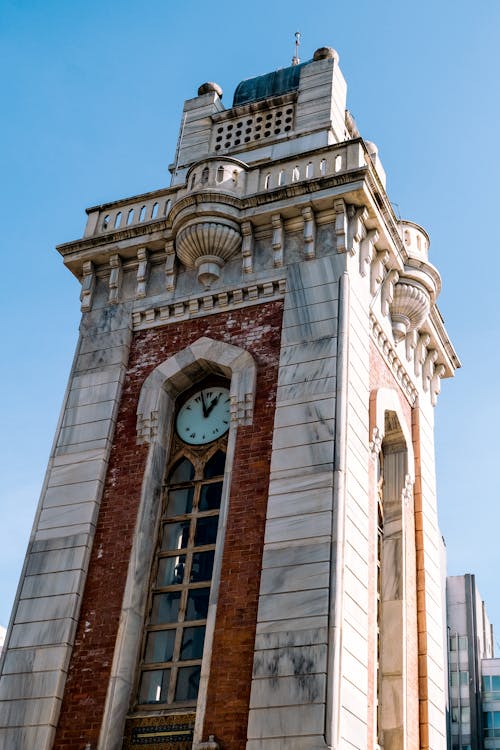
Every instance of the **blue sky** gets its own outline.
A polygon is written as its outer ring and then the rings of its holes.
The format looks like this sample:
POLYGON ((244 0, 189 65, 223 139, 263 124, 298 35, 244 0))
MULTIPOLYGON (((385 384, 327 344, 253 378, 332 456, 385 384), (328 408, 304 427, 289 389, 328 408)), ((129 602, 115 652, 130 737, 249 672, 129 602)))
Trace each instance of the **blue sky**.
POLYGON ((388 192, 398 214, 423 225, 431 235, 431 259, 444 278, 439 306, 464 367, 453 381, 444 381, 436 415, 436 443, 440 521, 447 544, 449 574, 473 572, 500 639, 498 437, 500 414, 498 392, 500 318, 498 284, 499 149, 497 143, 500 128, 498 30, 500 26, 500 3, 493 0, 472 4, 457 0, 376 3, 360 0, 356 4, 316 1, 313 5, 295 1, 235 4, 150 0, 142 6, 127 0, 0 0, 0 80, 3 110, 0 120, 1 320, 2 331, 1 392, 2 404, 0 518, 0 624, 7 624, 76 342, 79 318, 79 285, 63 265, 53 246, 82 236, 85 220, 84 207, 168 185, 168 164, 173 160, 183 102, 206 80, 214 80, 224 88, 226 107, 239 80, 289 65, 293 52, 293 32, 302 32, 301 58, 308 60, 319 45, 337 48, 348 85, 348 105, 364 137, 377 143, 388 178, 388 192))

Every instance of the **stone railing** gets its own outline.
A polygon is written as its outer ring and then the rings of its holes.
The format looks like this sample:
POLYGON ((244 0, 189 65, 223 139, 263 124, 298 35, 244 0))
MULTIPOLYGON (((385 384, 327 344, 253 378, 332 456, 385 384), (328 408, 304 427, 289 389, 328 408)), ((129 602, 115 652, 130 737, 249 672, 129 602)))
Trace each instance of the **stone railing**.
POLYGON ((164 218, 168 215, 176 191, 171 189, 165 189, 130 199, 88 209, 87 208, 88 218, 84 236, 87 237, 97 235, 164 218))

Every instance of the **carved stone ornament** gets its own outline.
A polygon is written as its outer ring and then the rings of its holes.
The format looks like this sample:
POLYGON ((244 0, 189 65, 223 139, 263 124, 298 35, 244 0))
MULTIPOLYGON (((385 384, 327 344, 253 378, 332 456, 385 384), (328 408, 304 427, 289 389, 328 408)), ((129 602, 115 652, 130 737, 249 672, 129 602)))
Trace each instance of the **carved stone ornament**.
POLYGON ((401 279, 394 287, 393 299, 390 305, 390 312, 392 323, 392 328, 395 341, 397 342, 401 340, 411 331, 419 329, 429 313, 431 300, 428 291, 420 284, 410 279, 401 279))
POLYGON ((242 239, 238 226, 234 223, 219 221, 198 221, 183 228, 178 234, 176 240, 177 255, 183 264, 189 268, 196 268, 198 272, 198 280, 207 288, 219 278, 221 269, 224 265, 240 248, 242 239))
POLYGON ((220 746, 215 740, 214 735, 210 735, 208 741, 198 743, 193 746, 195 750, 220 750, 220 746))

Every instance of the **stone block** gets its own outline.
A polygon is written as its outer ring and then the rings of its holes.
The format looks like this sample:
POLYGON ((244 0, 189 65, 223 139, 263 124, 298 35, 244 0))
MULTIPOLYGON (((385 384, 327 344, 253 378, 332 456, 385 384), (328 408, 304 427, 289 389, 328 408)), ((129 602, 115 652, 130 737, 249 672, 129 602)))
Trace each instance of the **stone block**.
POLYGON ((309 675, 297 674, 292 676, 285 677, 253 680, 250 699, 250 708, 278 706, 309 705, 324 702, 326 695, 326 674, 313 674, 309 675))
POLYGON ((308 706, 295 706, 251 709, 249 713, 248 734, 249 739, 256 738, 273 737, 310 735, 314 732, 322 732, 324 724, 324 704, 313 704, 308 706))
POLYGON ((294 592, 261 596, 259 602, 258 618, 260 621, 281 620, 304 617, 304 618, 319 615, 324 615, 328 613, 329 594, 328 589, 316 589, 306 592, 294 592))

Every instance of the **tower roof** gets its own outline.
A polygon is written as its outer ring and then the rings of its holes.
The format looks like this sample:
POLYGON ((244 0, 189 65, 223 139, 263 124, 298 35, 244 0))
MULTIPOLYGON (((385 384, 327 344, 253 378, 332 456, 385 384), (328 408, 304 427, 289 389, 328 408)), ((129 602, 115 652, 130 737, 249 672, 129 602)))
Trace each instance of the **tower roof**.
POLYGON ((301 69, 310 61, 280 69, 266 74, 241 81, 235 90, 232 107, 290 92, 298 89, 301 69))

